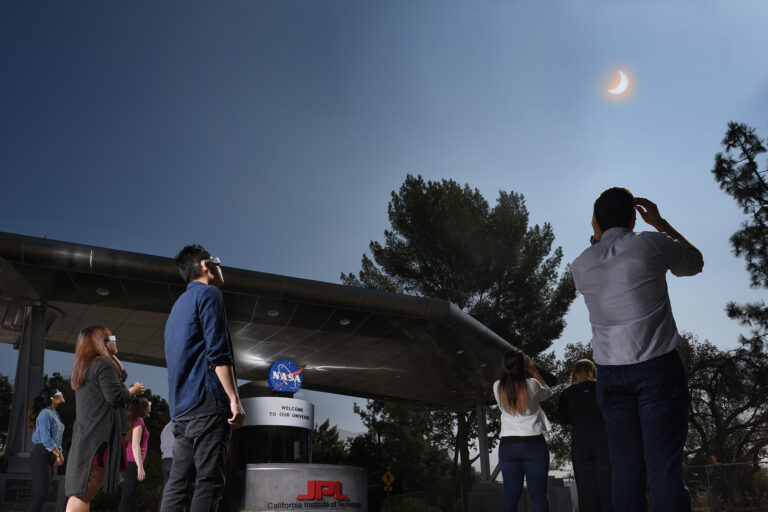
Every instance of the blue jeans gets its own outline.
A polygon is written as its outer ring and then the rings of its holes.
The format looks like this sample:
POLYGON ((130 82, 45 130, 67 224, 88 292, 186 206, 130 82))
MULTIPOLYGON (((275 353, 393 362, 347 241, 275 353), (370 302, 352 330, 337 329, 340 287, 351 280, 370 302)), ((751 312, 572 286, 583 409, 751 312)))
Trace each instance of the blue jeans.
POLYGON ((597 400, 605 418, 612 469, 612 485, 613 505, 616 512, 635 511, 647 512, 646 481, 650 482, 653 511, 691 511, 691 497, 682 477, 682 460, 688 425, 689 397, 686 370, 677 350, 669 353, 644 362, 630 365, 598 366, 597 377, 597 400))
POLYGON ((503 480, 504 490, 502 512, 517 512, 519 502, 522 496, 523 478, 525 476, 529 496, 531 500, 532 512, 549 512, 549 506, 547 491, 547 483, 549 467, 549 451, 543 437, 536 436, 541 441, 521 441, 499 445, 499 462, 503 480))

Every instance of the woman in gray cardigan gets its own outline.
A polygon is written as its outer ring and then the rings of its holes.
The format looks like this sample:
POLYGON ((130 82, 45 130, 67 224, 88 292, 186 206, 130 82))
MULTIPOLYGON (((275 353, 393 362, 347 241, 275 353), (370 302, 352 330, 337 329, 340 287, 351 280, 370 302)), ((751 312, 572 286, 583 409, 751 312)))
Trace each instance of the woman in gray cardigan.
POLYGON ((105 492, 116 491, 121 460, 121 435, 124 428, 124 409, 131 397, 144 392, 144 385, 137 382, 127 389, 122 383, 118 366, 113 357, 117 353, 116 339, 106 327, 92 326, 82 330, 77 341, 70 386, 75 390, 76 415, 65 480, 65 493, 68 497, 66 512, 84 512, 90 510, 90 502, 103 485, 105 492))

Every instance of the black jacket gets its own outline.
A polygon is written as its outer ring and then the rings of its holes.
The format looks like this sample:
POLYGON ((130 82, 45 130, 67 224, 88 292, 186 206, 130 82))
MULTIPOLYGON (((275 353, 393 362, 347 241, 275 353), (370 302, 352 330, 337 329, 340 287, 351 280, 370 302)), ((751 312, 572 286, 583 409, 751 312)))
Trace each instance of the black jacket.
POLYGON ((561 393, 558 405, 558 418, 563 425, 572 425, 572 445, 574 452, 586 449, 590 451, 607 449, 607 439, 604 420, 596 399, 596 381, 586 381, 569 387, 561 393))

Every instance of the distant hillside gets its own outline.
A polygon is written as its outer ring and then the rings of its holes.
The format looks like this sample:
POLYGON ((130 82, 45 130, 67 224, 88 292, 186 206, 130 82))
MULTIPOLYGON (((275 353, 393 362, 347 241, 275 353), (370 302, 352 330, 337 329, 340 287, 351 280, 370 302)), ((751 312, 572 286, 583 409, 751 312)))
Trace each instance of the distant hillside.
POLYGON ((356 437, 360 435, 364 434, 364 432, 352 432, 338 428, 337 430, 339 438, 342 441, 346 441, 356 437))

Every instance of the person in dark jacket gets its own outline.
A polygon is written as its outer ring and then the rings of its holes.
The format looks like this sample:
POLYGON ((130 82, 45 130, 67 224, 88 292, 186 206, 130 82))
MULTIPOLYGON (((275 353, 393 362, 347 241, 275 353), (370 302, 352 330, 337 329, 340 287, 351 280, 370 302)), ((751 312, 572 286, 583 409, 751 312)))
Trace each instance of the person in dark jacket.
POLYGON ((607 436, 604 420, 596 399, 596 366, 591 360, 583 359, 576 363, 572 372, 569 385, 562 393, 559 400, 558 409, 561 424, 572 424, 572 459, 577 487, 579 508, 581 512, 593 511, 606 512, 612 510, 611 497, 611 469, 607 436))
POLYGON ((117 351, 116 346, 117 340, 107 328, 93 325, 82 330, 77 338, 71 381, 72 388, 75 392, 76 414, 65 479, 65 494, 69 497, 66 508, 66 512, 84 512, 90 510, 90 502, 103 485, 105 492, 112 492, 117 489, 118 475, 121 459, 121 439, 126 407, 130 398, 145 391, 143 384, 137 382, 126 389, 122 383, 119 370, 113 356, 117 351))

